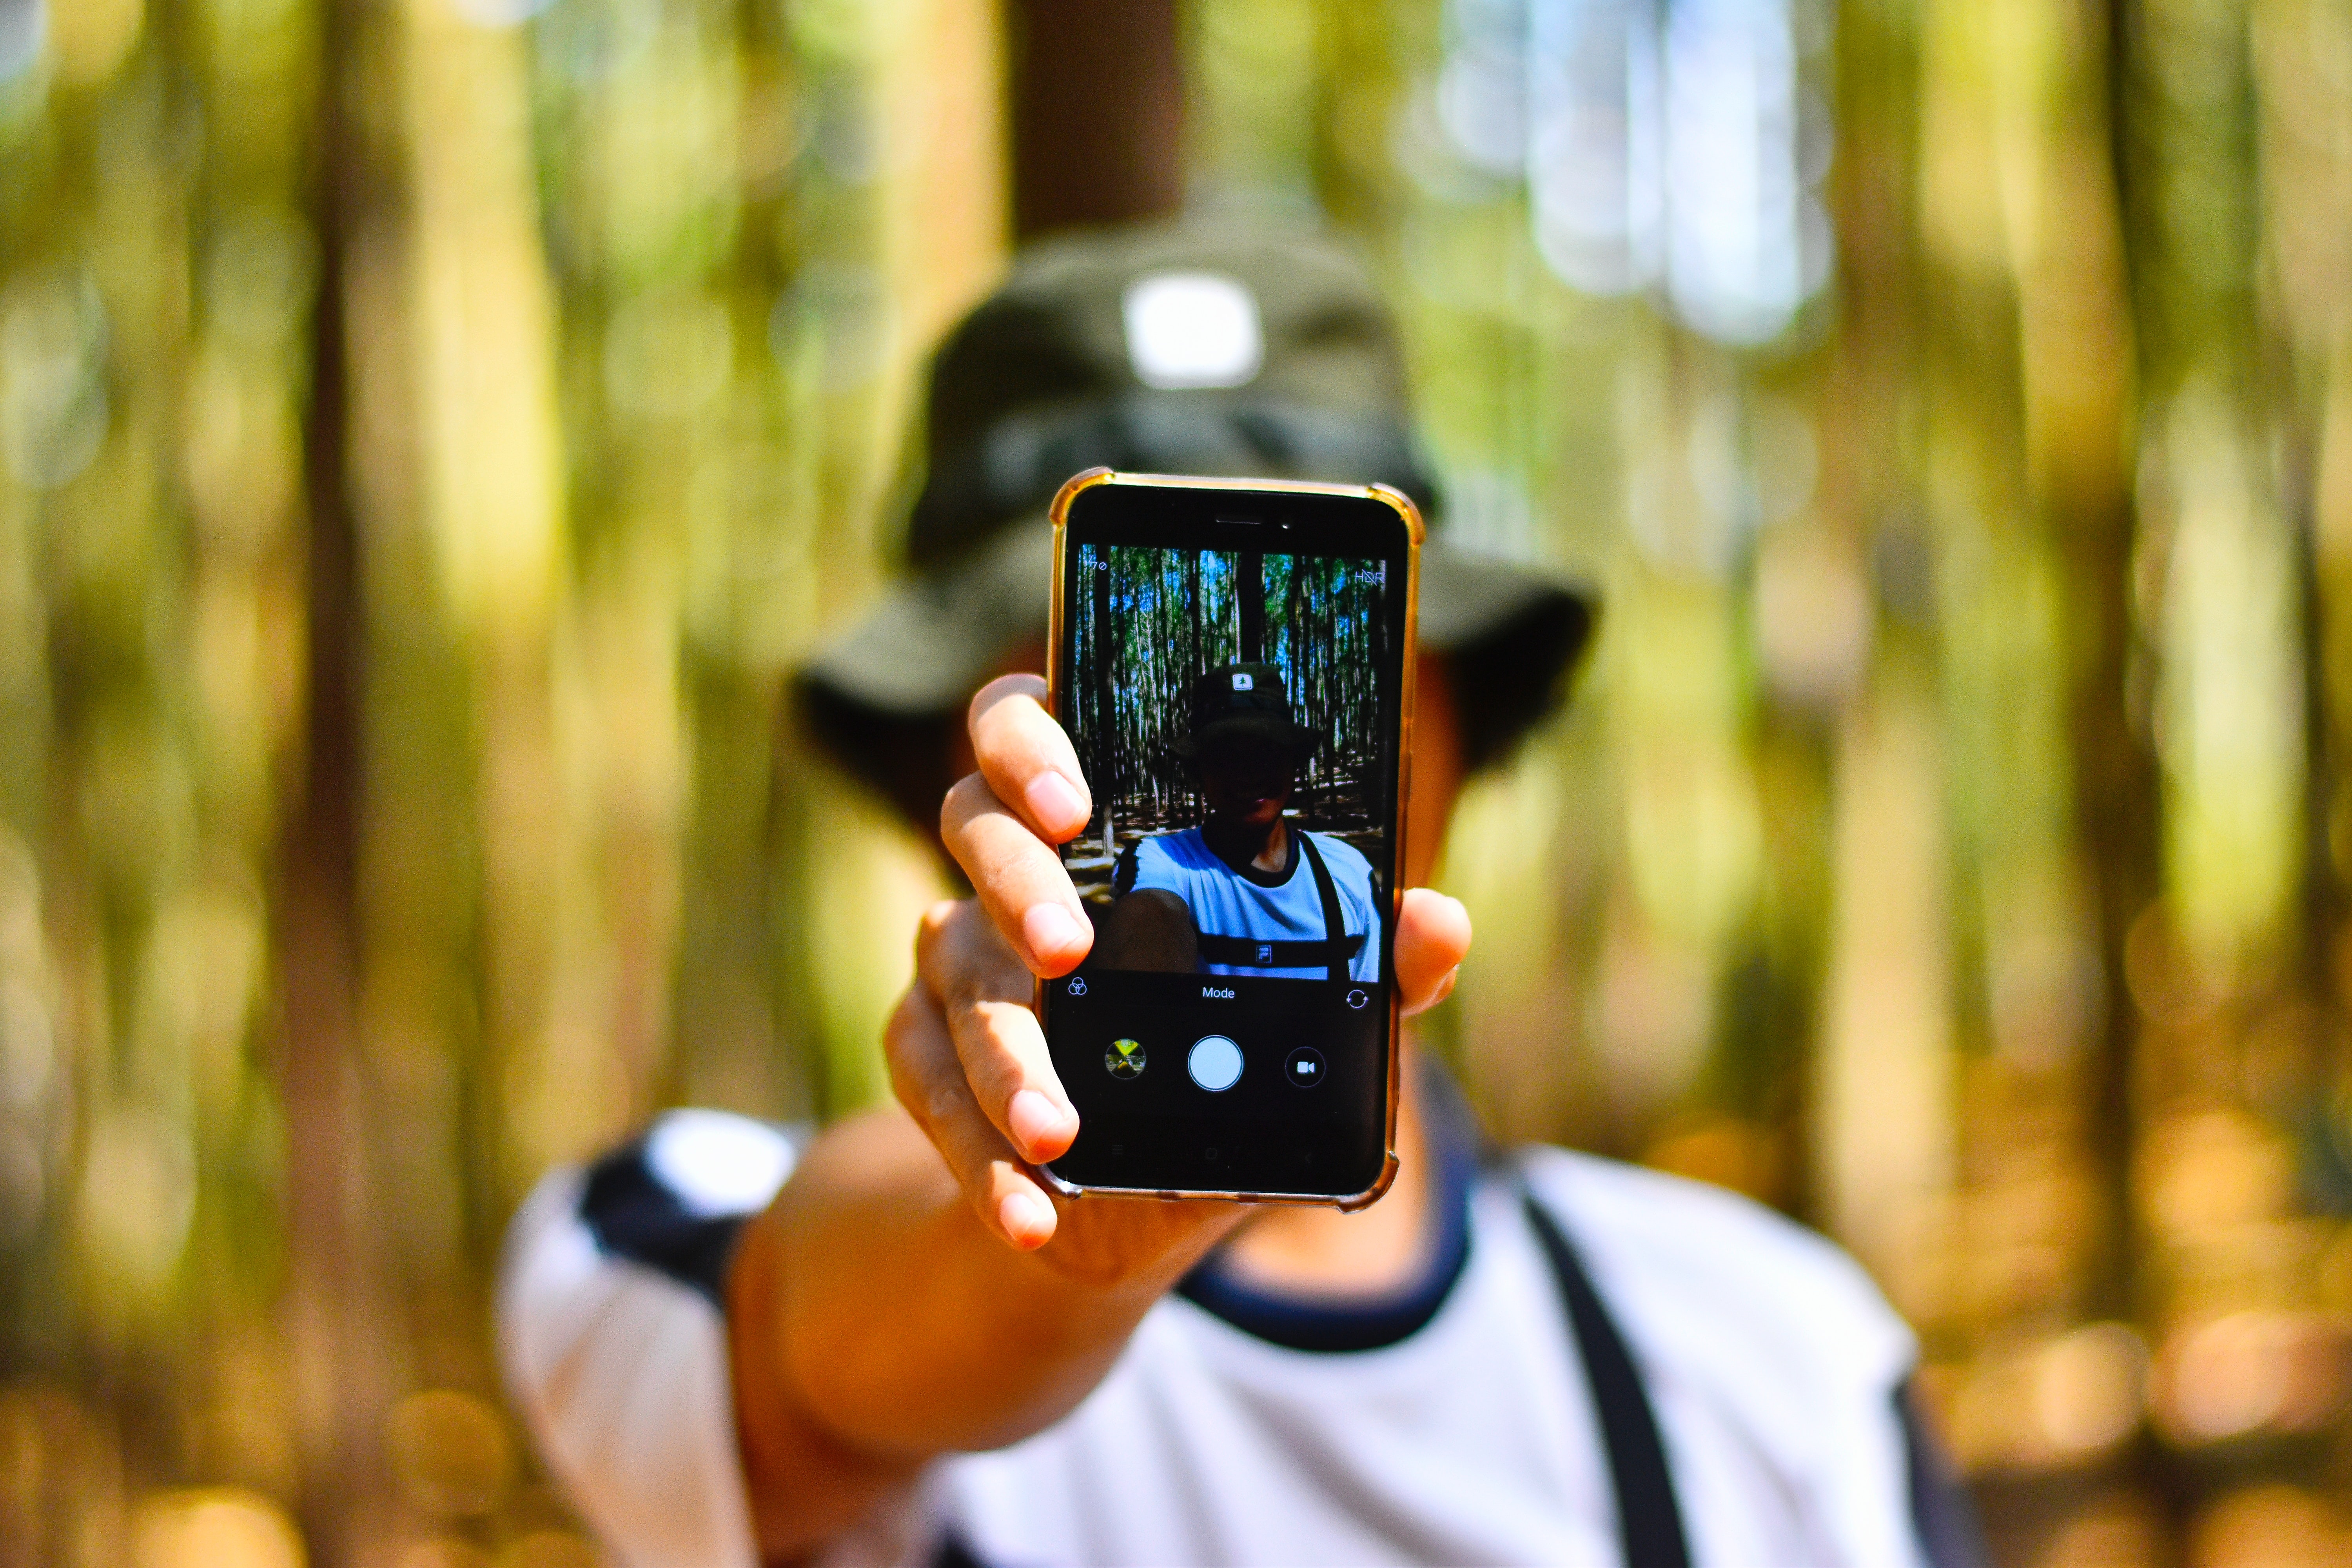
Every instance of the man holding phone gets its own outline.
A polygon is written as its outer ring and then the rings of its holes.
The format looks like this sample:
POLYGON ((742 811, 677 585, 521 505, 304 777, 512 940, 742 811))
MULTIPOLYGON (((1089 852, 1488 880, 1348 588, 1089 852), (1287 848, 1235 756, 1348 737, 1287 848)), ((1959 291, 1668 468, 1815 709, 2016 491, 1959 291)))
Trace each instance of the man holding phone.
MULTIPOLYGON (((1440 1070, 1408 1047, 1394 1185, 1365 1212, 1050 1194, 1036 1171, 1071 1148, 1078 1124, 1029 1004, 1035 984, 1084 963, 1096 936, 1055 847, 1084 831, 1092 802, 1076 750, 1044 705, 1040 666, 1051 542, 1040 513, 1062 479, 1083 467, 1391 482, 1417 495, 1393 337, 1361 271, 1314 241, 1167 229, 1044 247, 952 335, 932 367, 928 483, 908 526, 915 582, 808 675, 811 718, 839 755, 937 830, 975 896, 930 910, 918 936, 917 975, 885 1039, 898 1105, 813 1131, 685 1110, 586 1169, 554 1173, 515 1219, 499 1304, 507 1374, 552 1471, 622 1560, 652 1568, 751 1568, 761 1563, 953 1564, 1562 1563, 1947 1568, 1979 1559, 1969 1519, 1907 1398, 1914 1342, 1862 1272, 1823 1240, 1728 1193, 1558 1150, 1486 1151, 1440 1070)), ((1425 879, 1464 773, 1496 758, 1559 695, 1590 614, 1571 591, 1433 544, 1424 548, 1407 885, 1425 879)), ((1470 942, 1461 905, 1418 886, 1398 902, 1392 971, 1406 1015, 1442 1001, 1470 942)))
POLYGON ((1250 662, 1211 668, 1193 686, 1192 731, 1172 747, 1200 788, 1207 811, 1201 825, 1141 839, 1120 857, 1112 880, 1116 900, 1098 936, 1098 962, 1107 967, 1308 979, 1379 979, 1380 901, 1372 867, 1360 852, 1334 836, 1313 834, 1286 817, 1299 771, 1315 752, 1318 735, 1293 719, 1280 668, 1250 662))

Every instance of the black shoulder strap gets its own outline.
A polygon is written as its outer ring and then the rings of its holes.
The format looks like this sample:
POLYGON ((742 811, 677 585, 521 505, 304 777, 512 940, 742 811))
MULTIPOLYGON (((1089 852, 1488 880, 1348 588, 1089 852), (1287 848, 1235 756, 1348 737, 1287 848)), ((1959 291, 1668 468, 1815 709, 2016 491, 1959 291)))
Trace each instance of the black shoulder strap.
POLYGON ((1984 1568, 1990 1559, 1975 1508, 1964 1484, 1922 1417, 1913 1381, 1907 1377, 1892 1396, 1896 1416, 1904 1433, 1913 1523, 1930 1568, 1984 1568))
POLYGON ((1595 1290, 1578 1254, 1559 1226, 1522 1180, 1521 1202, 1566 1303, 1579 1356, 1586 1373, 1601 1431, 1617 1504, 1624 1558, 1629 1568, 1689 1568, 1690 1555, 1679 1505, 1654 1412, 1622 1336, 1595 1290))
POLYGON ((1202 932, 1197 938, 1199 958, 1204 962, 1240 968, 1283 969, 1307 968, 1351 960, 1366 941, 1364 932, 1337 941, 1269 941, 1202 932))
POLYGON ((1332 944, 1328 977, 1332 982, 1344 983, 1349 978, 1349 955, 1352 953, 1352 947, 1343 952, 1339 945, 1346 936, 1344 920, 1335 883, 1311 835, 1303 829, 1295 829, 1315 880, 1321 906, 1327 942, 1332 944))

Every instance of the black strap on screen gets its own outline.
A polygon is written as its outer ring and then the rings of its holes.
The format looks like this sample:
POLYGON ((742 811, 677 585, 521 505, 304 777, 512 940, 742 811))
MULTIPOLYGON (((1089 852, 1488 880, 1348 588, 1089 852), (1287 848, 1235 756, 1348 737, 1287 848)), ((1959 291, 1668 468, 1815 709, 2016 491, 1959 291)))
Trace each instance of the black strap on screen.
POLYGON ((1594 1289, 1580 1258, 1560 1227, 1522 1181, 1520 1201, 1566 1303, 1579 1356, 1584 1367, 1601 1427, 1618 1510, 1624 1560, 1629 1568, 1689 1568, 1690 1555, 1682 1516, 1654 1408, 1623 1338, 1594 1289))
POLYGON ((1344 954, 1336 950, 1345 935, 1344 920, 1335 883, 1311 835, 1302 829, 1296 829, 1297 836, 1314 878, 1321 905, 1328 946, 1333 949, 1328 961, 1328 978, 1334 983, 1345 983, 1349 977, 1349 958, 1355 949, 1350 948, 1344 954))
POLYGON ((1349 963, 1366 942, 1366 934, 1359 933, 1335 941, 1262 941, 1254 938, 1203 934, 1197 938, 1198 955, 1202 962, 1234 966, 1265 968, 1306 968, 1349 963))

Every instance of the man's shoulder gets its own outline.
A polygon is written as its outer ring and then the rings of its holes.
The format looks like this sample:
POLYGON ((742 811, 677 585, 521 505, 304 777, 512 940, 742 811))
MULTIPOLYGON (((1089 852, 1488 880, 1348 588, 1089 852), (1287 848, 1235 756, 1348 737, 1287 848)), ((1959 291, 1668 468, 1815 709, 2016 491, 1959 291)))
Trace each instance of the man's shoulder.
POLYGON ((1303 836, 1311 840, 1332 870, 1370 875, 1371 868, 1369 858, 1358 848, 1327 830, 1302 830, 1303 836))
POLYGON ((657 1117, 641 1134, 588 1163, 552 1171, 511 1221, 496 1297, 499 1356, 509 1390, 553 1471, 596 1530, 639 1563, 734 1563, 753 1561, 733 1416, 724 1309, 726 1266, 741 1220, 767 1205, 788 1177, 807 1131, 713 1110, 675 1110, 657 1117))
POLYGON ((510 1224, 505 1270, 511 1282, 528 1282, 541 1255, 640 1266, 717 1303, 734 1224, 765 1208, 788 1179, 811 1132, 806 1126, 775 1124, 725 1111, 684 1107, 660 1113, 638 1134, 584 1164, 562 1166, 545 1176, 510 1224))
POLYGON ((1663 1226, 1702 1255, 1757 1252, 1784 1265, 1864 1279, 1857 1266, 1826 1237, 1752 1198, 1721 1186, 1618 1160, 1544 1145, 1529 1152, 1525 1167, 1538 1195, 1588 1230, 1601 1233, 1651 1231, 1663 1226))
POLYGON ((1916 1357, 1916 1340, 1867 1273, 1832 1241, 1753 1200, 1713 1185, 1595 1156, 1547 1148, 1531 1152, 1525 1166, 1533 1191, 1574 1238, 1605 1294, 1622 1300, 1638 1333, 1676 1363, 1727 1360, 1768 1366, 1800 1388, 1847 1382, 1892 1388, 1916 1357))
POLYGON ((1145 836, 1129 847, 1139 864, 1145 866, 1160 865, 1195 869, 1208 855, 1199 827, 1193 826, 1145 836))

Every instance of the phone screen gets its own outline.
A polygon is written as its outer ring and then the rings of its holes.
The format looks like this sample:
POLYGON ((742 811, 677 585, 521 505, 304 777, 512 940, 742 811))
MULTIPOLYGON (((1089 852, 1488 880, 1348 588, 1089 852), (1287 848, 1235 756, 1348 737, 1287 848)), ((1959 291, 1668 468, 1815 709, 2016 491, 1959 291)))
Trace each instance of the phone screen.
POLYGON ((1075 1186, 1344 1198, 1374 1185, 1387 1160, 1393 1030, 1391 938, 1400 850, 1405 669, 1410 655, 1412 525, 1390 503, 1367 497, 1118 483, 1081 490, 1064 519, 1055 700, 1094 794, 1095 816, 1061 853, 1097 930, 1087 963, 1044 988, 1049 1046, 1082 1120, 1079 1140, 1052 1172, 1075 1186))

